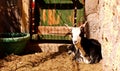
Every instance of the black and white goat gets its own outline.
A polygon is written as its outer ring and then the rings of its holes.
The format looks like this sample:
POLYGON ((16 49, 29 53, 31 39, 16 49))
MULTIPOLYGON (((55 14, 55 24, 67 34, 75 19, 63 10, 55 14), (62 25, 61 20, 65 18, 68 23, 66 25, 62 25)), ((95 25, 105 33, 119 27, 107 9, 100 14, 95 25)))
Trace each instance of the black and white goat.
POLYGON ((72 41, 73 43, 70 47, 75 54, 74 59, 80 62, 83 62, 89 64, 98 63, 102 58, 101 49, 101 45, 97 40, 93 39, 89 39, 85 37, 84 36, 84 31, 83 30, 85 26, 85 24, 84 24, 79 27, 72 27, 71 30, 72 41))

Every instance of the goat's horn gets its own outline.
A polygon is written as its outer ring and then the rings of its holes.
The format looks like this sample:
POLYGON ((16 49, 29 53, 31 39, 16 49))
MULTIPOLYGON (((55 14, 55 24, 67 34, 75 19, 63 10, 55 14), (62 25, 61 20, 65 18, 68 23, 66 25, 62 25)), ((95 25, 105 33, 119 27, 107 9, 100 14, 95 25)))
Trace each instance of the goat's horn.
POLYGON ((85 24, 89 21, 85 21, 85 23, 83 24, 85 24))
POLYGON ((65 24, 66 27, 69 27, 68 24, 65 24))
POLYGON ((85 25, 86 25, 88 21, 84 21, 86 22, 79 27, 85 27, 85 25))
POLYGON ((71 28, 67 25, 69 24, 65 24, 65 25, 70 31, 71 28))

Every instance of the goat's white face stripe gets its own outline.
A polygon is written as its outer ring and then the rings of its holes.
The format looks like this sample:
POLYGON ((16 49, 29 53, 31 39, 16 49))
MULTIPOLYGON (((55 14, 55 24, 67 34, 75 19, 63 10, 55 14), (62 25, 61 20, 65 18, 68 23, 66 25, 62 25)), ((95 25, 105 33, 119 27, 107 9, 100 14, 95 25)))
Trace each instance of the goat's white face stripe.
POLYGON ((72 30, 72 38, 73 44, 76 44, 79 40, 80 42, 80 36, 79 36, 81 32, 80 29, 80 27, 73 27, 72 30))

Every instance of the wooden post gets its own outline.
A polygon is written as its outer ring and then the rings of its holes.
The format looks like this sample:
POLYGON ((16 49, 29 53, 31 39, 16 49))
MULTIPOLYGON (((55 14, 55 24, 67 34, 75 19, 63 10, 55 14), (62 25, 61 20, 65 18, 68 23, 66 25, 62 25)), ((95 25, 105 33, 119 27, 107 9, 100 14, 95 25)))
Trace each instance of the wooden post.
POLYGON ((76 27, 77 23, 77 0, 75 0, 74 3, 74 27, 76 27))
POLYGON ((35 26, 34 19, 34 14, 35 4, 35 0, 30 0, 30 39, 32 39, 32 34, 33 36, 35 26))

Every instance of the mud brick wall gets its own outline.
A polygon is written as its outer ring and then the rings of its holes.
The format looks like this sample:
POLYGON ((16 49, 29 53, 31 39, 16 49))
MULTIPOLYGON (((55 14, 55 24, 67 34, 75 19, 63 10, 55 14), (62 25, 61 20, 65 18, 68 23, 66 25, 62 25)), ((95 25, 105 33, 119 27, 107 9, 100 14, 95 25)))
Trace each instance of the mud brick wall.
POLYGON ((99 40, 102 46, 102 51, 103 59, 102 64, 103 62, 103 70, 106 71, 119 71, 120 69, 120 34, 119 36, 120 30, 120 1, 118 0, 86 0, 85 3, 85 7, 86 15, 89 25, 88 23, 89 27, 88 26, 90 34, 89 36, 90 38, 94 38, 99 40))

